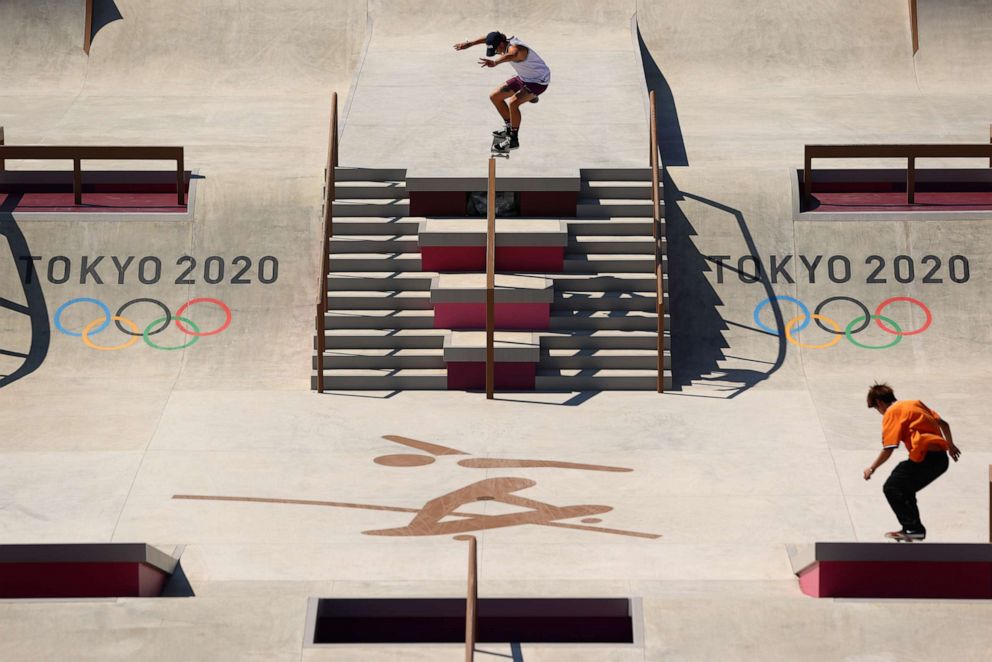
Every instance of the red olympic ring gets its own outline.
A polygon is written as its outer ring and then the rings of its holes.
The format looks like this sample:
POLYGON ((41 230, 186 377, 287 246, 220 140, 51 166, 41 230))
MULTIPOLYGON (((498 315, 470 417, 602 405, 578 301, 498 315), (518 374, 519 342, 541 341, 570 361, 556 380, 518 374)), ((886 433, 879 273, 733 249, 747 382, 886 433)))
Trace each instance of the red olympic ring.
POLYGON ((877 325, 885 332, 893 335, 902 336, 909 336, 918 334, 927 330, 932 323, 933 319, 932 313, 926 305, 917 299, 910 297, 892 297, 881 302, 875 310, 874 315, 877 325), (899 331, 888 328, 883 322, 881 318, 881 311, 890 304, 898 301, 904 301, 915 304, 923 310, 926 316, 926 320, 922 326, 916 330, 910 331, 899 331))
POLYGON ((214 335, 223 332, 231 324, 232 318, 232 314, 230 308, 223 302, 214 298, 193 298, 186 303, 174 314, 174 323, 180 331, 188 335, 200 337, 214 335), (179 318, 187 308, 196 303, 212 303, 217 305, 224 311, 226 318, 224 323, 217 329, 203 332, 191 331, 185 328, 183 324, 179 318))

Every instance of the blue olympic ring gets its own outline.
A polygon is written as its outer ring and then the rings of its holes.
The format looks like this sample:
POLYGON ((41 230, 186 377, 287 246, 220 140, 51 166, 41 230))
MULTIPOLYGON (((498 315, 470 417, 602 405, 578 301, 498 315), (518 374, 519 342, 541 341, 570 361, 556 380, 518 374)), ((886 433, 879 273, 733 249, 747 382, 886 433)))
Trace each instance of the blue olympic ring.
POLYGON ((766 298, 755 307, 753 315, 753 320, 758 327, 776 336, 782 335, 782 332, 768 326, 760 320, 760 314, 762 309, 774 299, 793 302, 798 305, 803 315, 803 320, 796 328, 792 330, 792 333, 798 333, 807 327, 811 321, 812 317, 808 308, 803 302, 793 297, 782 295, 775 295, 772 297, 766 298))
POLYGON ((91 331, 89 335, 93 335, 100 332, 109 326, 112 318, 112 314, 108 306, 103 302, 94 298, 82 297, 69 300, 62 304, 56 311, 54 315, 54 323, 57 330, 66 335, 78 337, 82 336, 82 332, 77 332, 71 331, 63 327, 61 323, 61 316, 65 309, 74 304, 83 302, 92 303, 100 307, 104 313, 104 320, 98 327, 91 331))

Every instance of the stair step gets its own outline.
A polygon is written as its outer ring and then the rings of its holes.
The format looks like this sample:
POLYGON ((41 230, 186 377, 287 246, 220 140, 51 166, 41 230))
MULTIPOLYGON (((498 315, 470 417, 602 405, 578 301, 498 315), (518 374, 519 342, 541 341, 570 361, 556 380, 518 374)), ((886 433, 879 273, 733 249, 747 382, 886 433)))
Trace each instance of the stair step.
MULTIPOLYGON (((657 363, 657 349, 592 349, 570 348, 551 348, 542 352, 538 369, 614 369, 655 370, 657 363)), ((671 368, 671 353, 666 351, 664 355, 664 368, 671 368)))
POLYGON ((325 336, 325 349, 435 349, 442 350, 445 337, 452 332, 446 329, 425 328, 423 329, 327 329, 325 336))
POLYGON ((580 191, 580 197, 584 198, 607 199, 624 199, 651 200, 652 185, 650 180, 644 181, 599 180, 583 182, 580 191))
MULTIPOLYGON (((615 217, 607 219, 567 219, 569 236, 602 236, 606 235, 629 236, 642 236, 653 237, 653 220, 649 218, 632 218, 615 217)), ((664 222, 662 221, 662 230, 664 230, 664 222)))
MULTIPOLYGON (((339 349, 324 351, 323 363, 325 371, 331 369, 446 369, 442 349, 366 349, 346 351, 339 349)), ((314 353, 311 367, 316 370, 318 358, 314 353)))
POLYGON ((333 222, 333 233, 335 238, 358 235, 392 236, 417 235, 419 231, 419 223, 421 219, 414 217, 409 217, 398 219, 392 219, 372 217, 334 217, 333 222))
MULTIPOLYGON (((438 275, 436 272, 425 272, 413 270, 398 273, 390 271, 332 271, 328 276, 328 291, 370 291, 374 290, 393 291, 430 291, 432 279, 438 275)), ((331 266, 335 266, 336 260, 331 260, 331 266)))
POLYGON ((565 255, 563 271, 567 273, 581 273, 594 274, 604 272, 642 273, 654 273, 655 267, 655 258, 653 254, 646 256, 642 254, 590 254, 573 253, 565 255))
POLYGON ((374 235, 359 235, 335 236, 330 241, 330 252, 335 255, 361 253, 415 253, 419 252, 418 238, 416 234, 394 236, 374 235))
POLYGON ((328 310, 340 309, 345 310, 382 310, 386 309, 403 310, 432 310, 429 290, 417 291, 393 290, 335 290, 328 293, 328 310))
MULTIPOLYGON (((556 290, 577 292, 626 291, 653 291, 655 287, 655 278, 652 267, 651 273, 639 273, 621 272, 605 273, 601 272, 594 275, 574 273, 549 275, 554 281, 556 290)), ((664 292, 669 292, 667 274, 663 274, 664 292)))
MULTIPOLYGON (((325 389, 344 390, 447 390, 447 371, 443 369, 351 369, 335 370, 325 370, 325 389)), ((316 374, 311 377, 312 388, 316 388, 316 374)))
MULTIPOLYGON (((553 330, 593 330, 606 329, 656 331, 657 327, 657 317, 654 312, 640 311, 598 311, 580 311, 569 313, 569 311, 552 311, 549 328, 553 330)), ((668 328, 668 315, 665 314, 666 328, 668 328)))
MULTIPOLYGON (((550 349, 631 349, 654 350, 657 342, 657 335, 656 330, 646 331, 603 329, 580 331, 541 331, 540 336, 542 351, 550 349)), ((664 336, 664 344, 666 349, 670 349, 670 336, 664 336)))
POLYGON ((333 212, 335 217, 341 216, 364 217, 404 217, 409 216, 409 204, 407 200, 398 201, 393 199, 381 199, 343 200, 336 200, 333 204, 333 212))
POLYGON ((419 272, 421 268, 421 258, 419 253, 409 252, 396 254, 380 253, 348 253, 331 255, 330 268, 335 271, 372 272, 419 272))
POLYGON ((652 175, 651 168, 585 168, 580 170, 580 176, 585 181, 651 181, 652 175))
POLYGON ((369 309, 355 310, 329 310, 325 316, 325 329, 415 329, 434 328, 434 318, 433 311, 411 310, 373 310, 369 309))
MULTIPOLYGON (((570 369, 547 369, 538 371, 536 379, 536 390, 543 390, 655 390, 657 386, 657 373, 653 370, 636 370, 590 369, 586 370, 570 369)), ((665 370, 663 374, 663 382, 665 389, 670 389, 672 385, 671 370, 665 370)))
POLYGON ((379 168, 345 167, 339 166, 335 168, 335 182, 384 182, 405 181, 406 175, 406 170, 397 168, 379 168))
POLYGON ((571 310, 601 310, 656 311, 656 296, 654 291, 614 292, 586 292, 564 291, 558 290, 555 294, 555 298, 552 307, 552 311, 571 310))
MULTIPOLYGON (((653 213, 653 207, 650 201, 635 199, 604 199, 580 198, 577 204, 576 217, 581 218, 609 218, 622 216, 627 217, 643 217, 650 218, 653 213)), ((664 207, 662 203, 662 214, 664 214, 664 207)))
POLYGON ((650 235, 624 236, 620 235, 600 236, 581 236, 569 235, 566 252, 581 254, 585 253, 608 254, 642 254, 654 255, 655 247, 655 239, 650 235))
POLYGON ((364 180, 356 180, 352 181, 336 181, 335 186, 336 201, 345 200, 368 199, 407 199, 408 195, 404 182, 394 181, 383 181, 379 182, 364 180))

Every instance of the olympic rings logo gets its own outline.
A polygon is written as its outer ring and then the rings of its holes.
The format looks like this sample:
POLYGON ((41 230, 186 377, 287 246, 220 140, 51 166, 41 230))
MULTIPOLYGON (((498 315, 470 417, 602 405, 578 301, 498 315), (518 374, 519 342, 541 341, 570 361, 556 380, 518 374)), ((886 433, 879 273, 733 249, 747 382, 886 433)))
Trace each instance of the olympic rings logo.
POLYGON ((882 301, 872 313, 863 302, 852 297, 842 296, 833 296, 821 301, 811 313, 808 307, 800 300, 789 296, 778 295, 765 299, 756 305, 753 312, 753 320, 758 327, 776 336, 783 334, 790 343, 808 349, 825 349, 836 345, 843 337, 858 348, 872 350, 888 349, 900 343, 904 337, 921 334, 929 328, 933 321, 933 315, 929 308, 920 300, 910 297, 891 297, 882 301), (771 303, 772 299, 791 302, 798 306, 801 314, 786 322, 781 332, 765 324, 760 317, 763 309, 771 303), (925 320, 917 329, 905 330, 893 319, 881 313, 890 305, 900 301, 912 304, 920 308, 925 316, 925 320), (820 313, 827 305, 836 301, 845 301, 854 304, 861 310, 862 314, 854 318, 842 328, 840 323, 820 313), (885 333, 894 337, 890 342, 877 345, 871 345, 855 339, 855 335, 869 328, 872 322, 885 333), (802 342, 795 336, 808 327, 812 320, 821 330, 833 335, 827 342, 816 344, 802 342))
POLYGON ((226 330, 232 322, 232 314, 230 308, 223 302, 214 298, 193 298, 186 302, 173 314, 165 304, 155 299, 147 298, 137 298, 124 303, 112 314, 107 304, 98 299, 87 297, 78 297, 65 302, 54 313, 54 325, 62 334, 81 338, 84 344, 91 349, 101 351, 118 351, 132 346, 141 339, 151 348, 162 351, 173 351, 191 347, 203 337, 216 335, 226 330), (91 303, 100 308, 103 315, 88 322, 79 332, 66 329, 62 322, 62 317, 66 310, 75 304, 91 303), (194 322, 183 314, 195 304, 212 304, 220 308, 225 317, 224 322, 214 329, 204 331, 194 322), (131 306, 140 303, 148 303, 159 307, 163 314, 142 329, 133 321, 122 314, 131 306), (94 342, 91 338, 107 329, 112 321, 117 329, 130 338, 116 345, 101 345, 94 342), (153 341, 151 337, 164 331, 171 325, 175 326, 179 331, 191 339, 177 345, 164 345, 153 341))

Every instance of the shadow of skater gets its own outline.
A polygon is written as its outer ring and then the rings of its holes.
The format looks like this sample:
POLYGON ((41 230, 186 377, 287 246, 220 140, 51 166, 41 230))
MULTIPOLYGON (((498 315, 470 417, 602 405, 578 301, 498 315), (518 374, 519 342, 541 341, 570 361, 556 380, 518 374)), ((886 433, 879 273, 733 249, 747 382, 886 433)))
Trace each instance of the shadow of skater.
POLYGON ((11 194, 0 207, 0 236, 5 237, 10 250, 10 258, 14 261, 27 305, 14 302, 0 297, 0 307, 18 314, 26 315, 30 318, 31 336, 29 348, 26 353, 0 348, 0 353, 6 356, 23 359, 21 366, 9 374, 0 377, 0 389, 32 373, 42 365, 47 355, 50 342, 50 327, 47 307, 41 286, 30 257, 31 253, 25 238, 13 217, 13 211, 21 199, 20 195, 11 194))
MULTIPOLYGON (((706 256, 700 253, 691 238, 697 235, 679 202, 690 200, 706 205, 731 216, 745 246, 745 253, 757 259, 758 250, 741 211, 717 202, 679 190, 666 169, 663 174, 669 266, 673 375, 677 388, 699 380, 722 384, 730 399, 767 379, 783 365, 786 351, 786 340, 782 332, 775 335, 777 346, 776 358, 763 369, 723 368, 718 363, 727 358, 723 350, 729 346, 723 334, 730 323, 718 311, 717 307, 724 305, 705 274, 712 269, 706 256)), ((767 274, 761 269, 748 277, 757 277, 768 299, 777 330, 784 329, 784 318, 767 274)), ((733 266, 724 264, 725 271, 737 272, 733 266)))
POLYGON ((118 20, 123 20, 123 17, 116 5, 114 0, 94 0, 93 5, 93 17, 92 30, 90 36, 92 42, 99 31, 111 23, 118 20))

